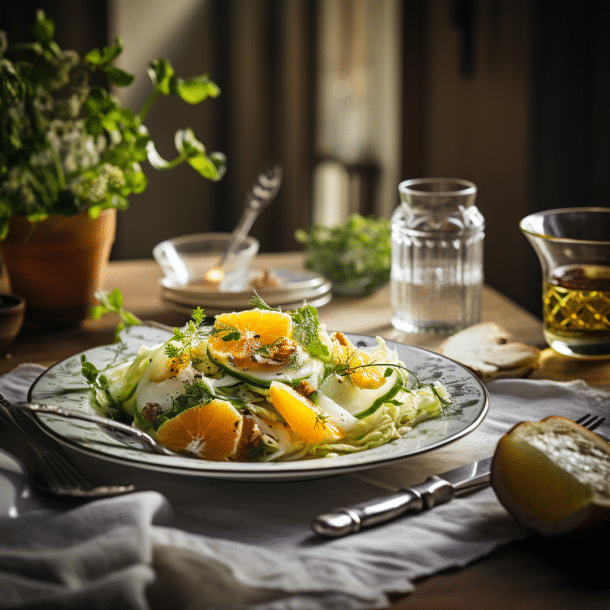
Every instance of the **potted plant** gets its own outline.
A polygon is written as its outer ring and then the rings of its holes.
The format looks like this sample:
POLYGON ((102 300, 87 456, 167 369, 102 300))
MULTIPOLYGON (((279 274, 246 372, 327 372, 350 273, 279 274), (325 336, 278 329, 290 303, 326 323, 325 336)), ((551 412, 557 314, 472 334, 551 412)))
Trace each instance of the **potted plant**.
POLYGON ((170 63, 162 58, 152 61, 147 69, 154 89, 139 114, 124 106, 105 88, 91 82, 93 73, 105 75, 109 83, 122 87, 130 85, 135 77, 113 64, 124 48, 119 36, 112 45, 92 50, 83 57, 71 50, 62 50, 54 40, 54 22, 38 10, 31 42, 9 46, 6 32, 0 32, 0 246, 12 291, 26 299, 26 318, 30 324, 46 327, 78 323, 86 317, 86 311, 95 301, 95 294, 101 287, 115 232, 116 211, 128 207, 130 195, 144 192, 148 182, 140 164, 148 161, 155 169, 168 170, 185 161, 206 179, 218 181, 225 171, 225 157, 220 153, 207 153, 190 128, 179 130, 175 137, 177 157, 166 161, 158 154, 144 122, 152 103, 160 95, 175 96, 190 104, 197 104, 220 93, 219 88, 205 75, 184 79, 177 77, 170 63))

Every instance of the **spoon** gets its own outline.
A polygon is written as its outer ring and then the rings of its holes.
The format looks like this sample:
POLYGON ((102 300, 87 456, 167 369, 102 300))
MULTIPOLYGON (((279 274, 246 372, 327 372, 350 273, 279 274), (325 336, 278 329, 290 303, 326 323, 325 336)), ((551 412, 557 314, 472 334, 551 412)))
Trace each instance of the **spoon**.
POLYGON ((274 199, 278 192, 281 185, 283 173, 282 165, 278 162, 270 162, 262 169, 246 197, 242 215, 233 232, 217 264, 206 273, 206 279, 211 282, 220 283, 224 276, 224 271, 234 257, 244 239, 248 234, 254 222, 259 215, 274 199))

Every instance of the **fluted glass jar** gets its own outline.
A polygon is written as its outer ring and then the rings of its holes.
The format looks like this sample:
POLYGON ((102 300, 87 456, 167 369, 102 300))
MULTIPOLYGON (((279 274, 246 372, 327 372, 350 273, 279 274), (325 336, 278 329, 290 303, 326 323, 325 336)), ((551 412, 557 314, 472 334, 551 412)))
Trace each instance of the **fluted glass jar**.
POLYGON ((392 215, 392 263, 391 274, 392 324, 396 329, 409 333, 424 333, 428 332, 449 334, 481 321, 483 277, 483 250, 485 221, 475 204, 477 186, 471 182, 459 179, 431 178, 402 181, 399 185, 400 205, 392 215))

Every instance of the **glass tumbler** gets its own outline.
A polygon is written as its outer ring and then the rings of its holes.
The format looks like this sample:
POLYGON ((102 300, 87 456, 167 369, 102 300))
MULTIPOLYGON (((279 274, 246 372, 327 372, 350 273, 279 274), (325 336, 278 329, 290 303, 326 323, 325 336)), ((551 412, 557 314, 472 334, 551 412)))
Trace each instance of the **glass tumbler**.
POLYGON ((483 277, 483 249, 485 221, 475 204, 477 186, 466 180, 446 178, 428 178, 403 181, 398 186, 401 203, 392 216, 392 251, 391 276, 392 324, 398 330, 409 333, 432 333, 449 334, 481 321, 483 277))
POLYGON ((534 249, 540 261, 543 276, 542 297, 543 331, 548 345, 559 353, 578 358, 610 358, 610 208, 583 207, 547 210, 529 215, 520 222, 520 228, 534 249))

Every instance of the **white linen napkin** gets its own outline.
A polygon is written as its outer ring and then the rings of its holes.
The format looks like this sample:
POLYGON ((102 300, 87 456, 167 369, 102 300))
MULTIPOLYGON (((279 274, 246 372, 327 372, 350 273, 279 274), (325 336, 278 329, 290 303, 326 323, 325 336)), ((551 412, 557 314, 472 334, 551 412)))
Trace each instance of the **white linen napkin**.
MULTIPOLYGON (((128 495, 64 507, 43 496, 18 497, 12 510, 0 516, 0 608, 25 607, 117 607, 142 610, 161 608, 190 609, 310 610, 335 609, 355 610, 387 607, 389 593, 411 592, 414 579, 453 567, 463 566, 528 533, 509 517, 490 488, 427 511, 340 539, 328 540, 315 536, 308 525, 315 514, 385 494, 394 489, 419 483, 428 476, 491 454, 500 435, 521 420, 538 420, 554 413, 576 418, 586 413, 603 413, 610 401, 610 395, 578 381, 565 383, 525 380, 500 380, 489 383, 490 413, 478 429, 457 442, 429 453, 359 473, 298 482, 260 484, 219 481, 148 471, 73 453, 88 475, 117 483, 136 483, 138 491, 128 495)), ((21 400, 40 369, 24 365, 0 379, 0 392, 12 400, 21 400)), ((0 480, 16 476, 0 459, 0 480)), ((607 423, 599 432, 607 436, 607 423)))

